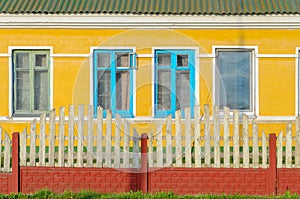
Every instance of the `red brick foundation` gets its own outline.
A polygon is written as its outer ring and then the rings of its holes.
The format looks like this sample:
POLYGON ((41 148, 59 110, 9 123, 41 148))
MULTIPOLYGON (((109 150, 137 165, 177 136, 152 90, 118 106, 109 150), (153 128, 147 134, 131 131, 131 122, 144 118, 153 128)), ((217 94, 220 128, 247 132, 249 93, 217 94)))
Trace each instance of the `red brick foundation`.
POLYGON ((300 168, 279 168, 281 169, 277 169, 278 190, 278 193, 281 194, 286 193, 284 192, 289 191, 293 193, 297 193, 300 194, 300 168))
POLYGON ((11 181, 12 179, 12 174, 10 173, 1 173, 0 176, 0 193, 8 194, 9 193, 13 191, 11 191, 12 189, 11 181))
POLYGON ((105 193, 116 193, 134 191, 152 192, 153 193, 161 191, 169 192, 170 191, 179 194, 197 194, 201 193, 222 194, 234 194, 236 193, 250 195, 271 195, 282 194, 287 191, 300 194, 300 168, 280 169, 276 169, 276 139, 275 135, 270 135, 269 147, 269 168, 263 169, 235 168, 169 168, 157 169, 153 168, 147 169, 147 136, 143 134, 142 141, 142 169, 125 169, 121 170, 106 168, 79 168, 57 167, 19 167, 19 134, 14 132, 12 144, 12 173, 0 173, 0 193, 7 193, 16 192, 30 193, 45 188, 55 192, 63 192, 67 190, 77 192, 83 190, 90 190, 105 193), (141 171, 148 171, 147 174, 141 171))
POLYGON ((192 169, 182 168, 166 168, 158 170, 149 173, 149 188, 148 190, 153 193, 162 191, 167 192, 171 191, 177 194, 196 194, 200 193, 223 194, 223 193, 230 194, 238 193, 242 194, 251 195, 268 195, 270 192, 268 184, 269 169, 215 169, 211 168, 205 169, 198 169, 190 168, 192 169))
POLYGON ((111 193, 122 192, 137 191, 139 187, 139 177, 136 170, 118 170, 106 168, 68 168, 46 167, 21 167, 21 192, 28 193, 37 191, 43 188, 56 192, 63 192, 67 190, 77 192, 83 190, 91 190, 104 193, 111 193))

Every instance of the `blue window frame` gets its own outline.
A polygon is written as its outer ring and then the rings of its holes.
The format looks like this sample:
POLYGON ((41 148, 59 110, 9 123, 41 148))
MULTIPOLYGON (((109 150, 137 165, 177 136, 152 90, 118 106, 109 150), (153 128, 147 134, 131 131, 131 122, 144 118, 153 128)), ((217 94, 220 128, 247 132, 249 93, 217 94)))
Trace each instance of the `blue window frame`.
MULTIPOLYGON (((155 88, 154 92, 155 102, 155 117, 165 117, 171 114, 174 118, 176 110, 181 110, 182 114, 182 117, 184 117, 184 109, 187 107, 193 107, 195 100, 195 50, 168 50, 162 49, 155 51, 155 88)), ((191 114, 193 118, 193 108, 191 108, 191 114)))
POLYGON ((108 109, 112 111, 113 118, 116 114, 120 114, 123 117, 133 117, 133 68, 135 64, 135 55, 132 49, 111 49, 103 50, 94 50, 94 111, 96 115, 96 110, 99 105, 104 109, 104 117, 106 117, 106 110, 108 109))

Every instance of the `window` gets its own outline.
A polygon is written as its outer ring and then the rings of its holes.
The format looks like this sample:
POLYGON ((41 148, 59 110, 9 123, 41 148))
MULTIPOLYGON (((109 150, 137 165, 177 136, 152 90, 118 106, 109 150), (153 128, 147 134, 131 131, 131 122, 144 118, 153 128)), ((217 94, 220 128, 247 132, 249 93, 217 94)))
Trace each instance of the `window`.
POLYGON ((253 54, 251 49, 216 49, 216 60, 215 83, 215 104, 220 106, 220 108, 228 107, 232 109, 248 112, 253 111, 253 102, 252 98, 253 94, 252 90, 253 88, 252 82, 253 64, 253 54))
POLYGON ((98 106, 102 107, 104 110, 104 117, 106 117, 106 110, 108 109, 112 111, 113 117, 117 114, 119 114, 123 117, 133 117, 133 73, 134 57, 133 50, 123 50, 94 50, 94 105, 95 113, 98 106))
POLYGON ((30 115, 39 114, 45 111, 49 111, 49 50, 13 50, 13 89, 14 87, 13 99, 14 115, 30 115))
MULTIPOLYGON (((165 117, 171 113, 174 118, 175 110, 182 110, 182 116, 184 116, 184 109, 187 107, 193 107, 194 105, 195 97, 194 93, 195 89, 195 71, 194 67, 195 63, 195 52, 192 50, 155 50, 155 90, 154 88, 155 96, 155 117, 165 117)), ((192 116, 193 114, 193 108, 191 108, 192 116)))

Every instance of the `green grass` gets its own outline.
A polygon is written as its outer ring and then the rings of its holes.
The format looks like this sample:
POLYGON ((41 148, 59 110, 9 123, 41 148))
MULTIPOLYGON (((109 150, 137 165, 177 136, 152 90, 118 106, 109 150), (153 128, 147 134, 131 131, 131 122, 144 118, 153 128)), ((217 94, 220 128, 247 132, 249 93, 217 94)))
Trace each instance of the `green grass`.
POLYGON ((64 199, 86 199, 101 198, 106 199, 110 198, 119 199, 215 199, 219 198, 226 199, 249 199, 247 198, 253 199, 274 198, 278 199, 283 198, 289 198, 293 199, 300 198, 300 196, 296 194, 292 194, 288 192, 283 195, 279 196, 269 196, 271 197, 263 196, 246 196, 237 194, 231 195, 224 195, 226 194, 218 195, 205 194, 201 195, 176 195, 173 193, 167 193, 163 192, 151 194, 143 194, 140 192, 133 192, 117 194, 111 193, 113 194, 108 194, 98 193, 90 191, 82 191, 77 193, 71 192, 66 192, 58 194, 47 190, 41 190, 37 192, 32 194, 21 194, 23 193, 15 194, 10 194, 8 195, 0 194, 0 199, 18 199, 30 199, 34 198, 51 199, 59 198, 64 199))

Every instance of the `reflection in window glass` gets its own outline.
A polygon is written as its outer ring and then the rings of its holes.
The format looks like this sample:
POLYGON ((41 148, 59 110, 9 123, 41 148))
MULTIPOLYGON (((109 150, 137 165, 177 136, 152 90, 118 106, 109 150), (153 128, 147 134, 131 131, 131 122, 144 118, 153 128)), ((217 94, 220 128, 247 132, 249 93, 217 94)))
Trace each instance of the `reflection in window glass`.
POLYGON ((109 68, 111 63, 109 62, 111 62, 110 59, 110 54, 108 53, 100 53, 96 56, 98 56, 98 67, 101 68, 109 68))
POLYGON ((226 106, 232 109, 243 110, 250 110, 251 108, 250 102, 251 96, 251 51, 218 51, 217 62, 216 81, 216 85, 217 97, 216 95, 217 102, 222 109, 225 105, 226 106))
POLYGON ((177 55, 177 67, 187 67, 188 65, 188 55, 177 55))
POLYGON ((119 110, 129 110, 129 105, 130 91, 129 72, 130 71, 117 71, 116 76, 116 109, 119 110))
POLYGON ((110 71, 98 71, 98 106, 102 107, 104 109, 110 109, 110 98, 111 94, 110 90, 110 84, 111 78, 110 71))
POLYGON ((38 67, 45 67, 47 66, 46 62, 47 56, 46 54, 36 54, 35 57, 35 66, 38 67))
POLYGON ((129 54, 127 53, 116 53, 117 59, 117 67, 129 67, 129 54))
POLYGON ((171 64, 171 54, 169 53, 159 53, 157 57, 158 66, 170 66, 171 64))
POLYGON ((190 77, 188 69, 187 71, 177 71, 176 74, 176 110, 184 110, 184 108, 186 108, 190 106, 190 77))
POLYGON ((171 74, 170 70, 158 70, 158 93, 157 91, 158 99, 158 109, 161 110, 169 110, 171 106, 171 74))
POLYGON ((16 53, 16 68, 29 68, 29 53, 16 53))

